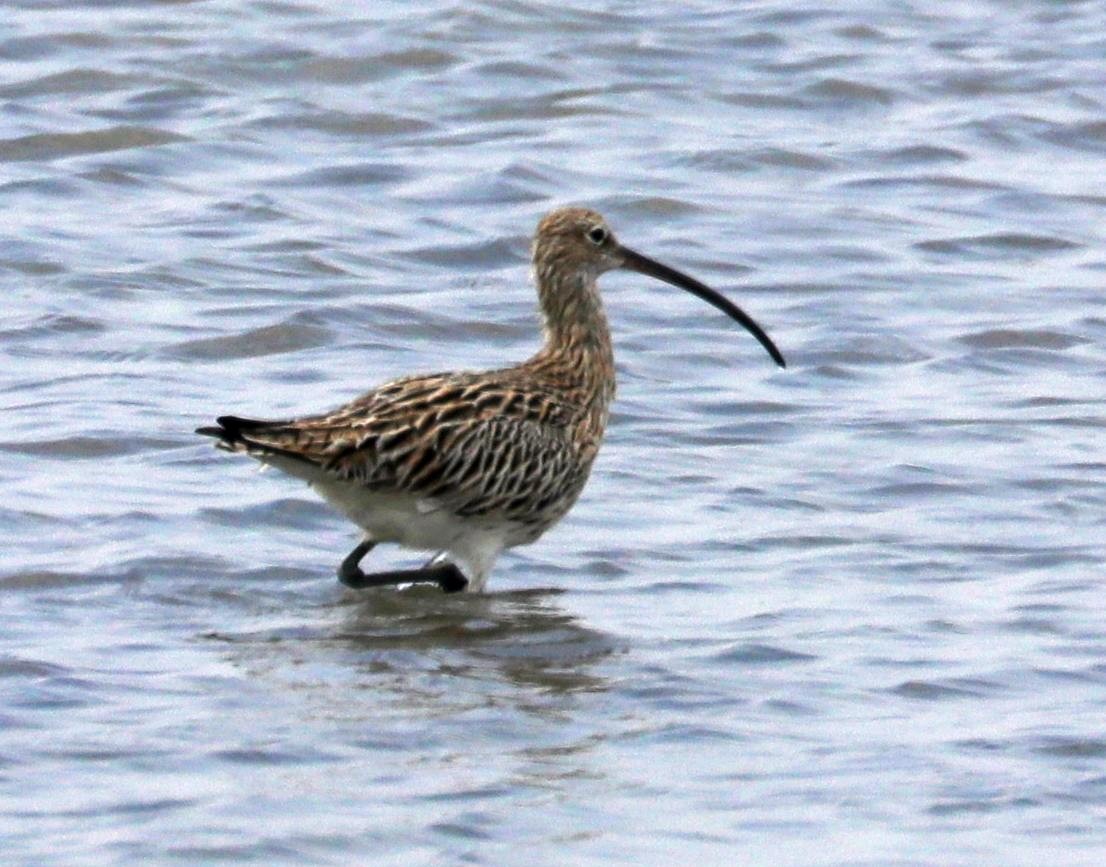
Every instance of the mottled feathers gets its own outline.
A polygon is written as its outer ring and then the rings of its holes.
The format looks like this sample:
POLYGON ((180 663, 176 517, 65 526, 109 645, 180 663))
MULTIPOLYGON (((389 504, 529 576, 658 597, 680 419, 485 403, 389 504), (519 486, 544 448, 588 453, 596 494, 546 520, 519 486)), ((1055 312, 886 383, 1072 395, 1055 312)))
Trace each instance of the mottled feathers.
POLYGON ((571 506, 585 483, 602 428, 589 432, 585 408, 566 399, 574 383, 548 379, 555 370, 565 375, 565 365, 542 365, 537 357, 527 367, 480 373, 450 373, 411 377, 390 382, 329 413, 286 421, 259 421, 227 416, 218 418, 219 427, 201 428, 198 432, 217 437, 224 449, 244 452, 262 460, 277 457, 306 463, 336 480, 352 482, 370 491, 411 494, 437 503, 459 517, 484 517, 538 526, 553 524, 571 506))

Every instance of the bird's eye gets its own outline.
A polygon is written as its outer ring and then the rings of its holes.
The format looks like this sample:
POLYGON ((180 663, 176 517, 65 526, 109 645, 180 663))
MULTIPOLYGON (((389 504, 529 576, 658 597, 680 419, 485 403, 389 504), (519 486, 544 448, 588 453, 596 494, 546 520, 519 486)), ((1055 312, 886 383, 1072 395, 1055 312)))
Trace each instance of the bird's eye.
POLYGON ((587 232, 587 238, 596 245, 601 245, 608 239, 608 231, 603 226, 596 226, 587 232))

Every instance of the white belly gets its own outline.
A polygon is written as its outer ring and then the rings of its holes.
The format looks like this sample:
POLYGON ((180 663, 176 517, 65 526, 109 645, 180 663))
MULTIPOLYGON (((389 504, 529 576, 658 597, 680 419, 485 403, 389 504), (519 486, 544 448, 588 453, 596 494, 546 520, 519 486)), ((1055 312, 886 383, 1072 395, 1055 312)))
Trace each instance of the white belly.
POLYGON ((395 543, 411 549, 436 551, 450 548, 474 528, 447 511, 411 495, 371 492, 360 486, 342 482, 325 480, 312 482, 312 487, 327 501, 365 531, 368 537, 377 541, 395 543))
POLYGON ((519 524, 458 517, 434 501, 408 494, 371 491, 359 484, 335 479, 306 464, 276 456, 266 456, 262 461, 306 481, 323 498, 363 530, 366 538, 377 542, 394 543, 413 550, 447 552, 469 580, 468 591, 482 590, 496 558, 506 548, 533 542, 541 532, 519 524))

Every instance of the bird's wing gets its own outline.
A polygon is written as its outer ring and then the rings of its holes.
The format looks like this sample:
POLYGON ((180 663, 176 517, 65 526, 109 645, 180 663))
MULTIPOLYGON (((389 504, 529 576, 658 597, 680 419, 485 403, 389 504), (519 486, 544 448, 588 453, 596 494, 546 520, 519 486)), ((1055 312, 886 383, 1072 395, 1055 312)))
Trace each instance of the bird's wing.
POLYGON ((261 459, 271 456, 307 462, 333 478, 359 483, 371 489, 409 493, 462 515, 499 514, 520 520, 548 510, 564 499, 566 509, 585 480, 593 449, 584 444, 589 456, 581 462, 580 445, 572 440, 572 412, 553 392, 529 387, 522 390, 508 379, 489 378, 486 374, 445 374, 402 379, 385 385, 329 413, 287 421, 256 421, 227 416, 218 419, 219 427, 201 428, 198 432, 218 437, 223 448, 247 452, 261 459))

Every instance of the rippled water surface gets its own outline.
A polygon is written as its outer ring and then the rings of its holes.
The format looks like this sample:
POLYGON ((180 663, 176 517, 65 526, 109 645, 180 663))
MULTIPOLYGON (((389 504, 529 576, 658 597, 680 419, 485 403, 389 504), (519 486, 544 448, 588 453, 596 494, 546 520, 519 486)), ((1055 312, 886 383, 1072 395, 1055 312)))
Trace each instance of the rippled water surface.
MULTIPOLYGON (((1106 7, 1097 2, 801 3, 656 2, 134 3, 9 2, 0 11, 0 425, 0 847, 7 863, 523 864, 1099 864, 1106 844, 1106 351, 1106 7), (278 416, 324 409, 401 372, 500 365, 526 356, 538 342, 526 242, 541 213, 566 201, 602 209, 627 243, 699 276, 740 302, 768 328, 791 362, 778 371, 749 335, 692 297, 628 274, 603 279, 619 362, 620 393, 606 444, 582 502, 537 545, 506 554, 483 597, 445 597, 434 590, 344 592, 332 575, 356 534, 298 483, 213 450, 191 432, 220 412, 278 416)), ((395 549, 374 561, 408 563, 395 549)))

